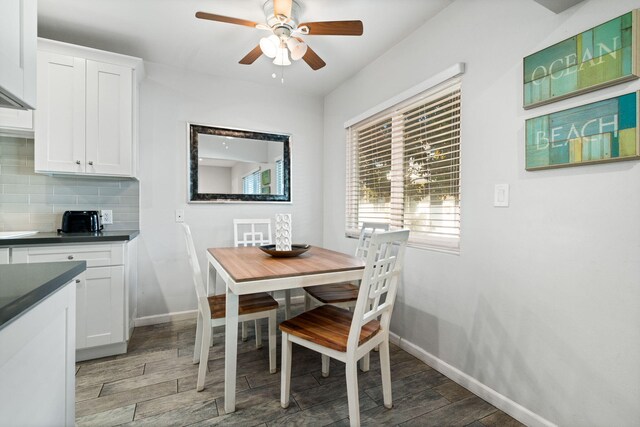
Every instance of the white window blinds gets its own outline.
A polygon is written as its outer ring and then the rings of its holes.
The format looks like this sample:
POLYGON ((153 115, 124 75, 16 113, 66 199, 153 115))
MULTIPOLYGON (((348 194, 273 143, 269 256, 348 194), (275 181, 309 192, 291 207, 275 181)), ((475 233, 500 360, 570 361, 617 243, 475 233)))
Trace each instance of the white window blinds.
POLYGON ((242 178, 243 186, 243 194, 261 194, 261 177, 260 168, 248 174, 242 178))
POLYGON ((275 164, 276 176, 276 194, 280 194, 280 195, 284 194, 284 188, 283 165, 283 159, 278 159, 275 164))
POLYGON ((434 89, 427 91, 347 128, 347 156, 346 229, 347 235, 357 235, 362 222, 388 222, 394 228, 406 228, 411 230, 410 241, 414 246, 423 246, 455 251, 459 248, 460 214, 460 79, 453 79, 434 89))

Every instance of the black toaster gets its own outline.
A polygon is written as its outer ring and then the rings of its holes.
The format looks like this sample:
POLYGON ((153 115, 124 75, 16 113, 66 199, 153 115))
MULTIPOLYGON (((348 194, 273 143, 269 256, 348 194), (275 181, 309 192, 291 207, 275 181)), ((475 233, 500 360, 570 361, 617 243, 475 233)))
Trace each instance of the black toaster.
POLYGON ((62 218, 62 223, 61 228, 57 231, 64 233, 93 232, 98 232, 102 230, 102 226, 100 223, 100 216, 98 211, 65 211, 62 218))

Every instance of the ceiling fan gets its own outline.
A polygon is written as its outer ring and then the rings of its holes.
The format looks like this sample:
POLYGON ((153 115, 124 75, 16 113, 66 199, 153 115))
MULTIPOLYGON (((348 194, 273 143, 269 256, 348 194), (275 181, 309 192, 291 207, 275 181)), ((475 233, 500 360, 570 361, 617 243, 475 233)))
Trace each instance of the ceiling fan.
POLYGON ((303 59, 313 70, 317 70, 327 65, 307 44, 302 37, 308 35, 330 35, 361 36, 363 32, 363 23, 358 20, 306 22, 301 23, 299 19, 300 5, 297 0, 267 0, 263 7, 266 19, 266 24, 199 11, 195 14, 197 18, 246 26, 271 31, 271 35, 261 39, 259 44, 240 60, 240 64, 250 65, 254 62, 263 54, 268 57, 274 59, 273 64, 284 66, 290 65, 289 53, 293 61, 303 59))

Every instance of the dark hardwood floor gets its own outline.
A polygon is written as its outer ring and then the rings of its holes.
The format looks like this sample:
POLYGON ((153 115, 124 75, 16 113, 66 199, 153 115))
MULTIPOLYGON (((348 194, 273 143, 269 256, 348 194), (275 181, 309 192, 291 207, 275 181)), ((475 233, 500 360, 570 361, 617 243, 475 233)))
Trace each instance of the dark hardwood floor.
MULTIPOLYGON (((282 409, 279 404, 280 382, 280 346, 278 333, 278 373, 268 374, 267 327, 263 321, 264 348, 256 351, 252 325, 248 341, 238 345, 237 411, 226 415, 224 409, 224 328, 217 328, 214 335, 214 345, 210 351, 205 391, 197 393, 195 389, 198 365, 191 364, 195 332, 195 321, 182 321, 136 328, 129 344, 129 352, 125 355, 78 363, 76 374, 76 421, 79 426, 147 425, 151 426, 214 425, 265 426, 290 425, 349 426, 344 366, 332 360, 330 378, 323 378, 320 373, 320 356, 294 344, 292 374, 292 400, 289 409, 282 409)), ((393 393, 393 409, 388 410, 383 407, 378 353, 372 353, 370 372, 359 372, 360 405, 362 425, 468 426, 522 426, 518 422, 404 351, 392 345, 391 354, 393 393)))

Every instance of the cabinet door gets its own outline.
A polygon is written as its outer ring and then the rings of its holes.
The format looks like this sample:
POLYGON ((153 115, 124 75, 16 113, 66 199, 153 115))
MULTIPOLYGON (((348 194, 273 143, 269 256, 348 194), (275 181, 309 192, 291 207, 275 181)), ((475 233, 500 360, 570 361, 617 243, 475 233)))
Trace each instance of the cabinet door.
POLYGON ((9 248, 0 248, 0 265, 3 264, 8 264, 9 262, 9 248))
POLYGON ((7 103, 21 107, 36 108, 36 55, 37 21, 37 7, 36 0, 2 0, 0 4, 0 85, 7 94, 8 98, 7 103))
POLYGON ((77 305, 84 305, 84 316, 83 320, 78 315, 77 322, 83 321, 85 347, 91 347, 116 343, 124 341, 124 266, 116 266, 112 267, 104 267, 90 268, 86 270, 86 280, 84 292, 84 302, 78 298, 77 305))
POLYGON ((127 67, 87 60, 87 66, 86 83, 87 87, 86 132, 86 172, 99 174, 132 176, 132 70, 127 67))
POLYGON ((85 59, 43 51, 39 51, 38 56, 38 108, 36 112, 35 141, 35 171, 52 172, 83 173, 85 170, 85 59))

